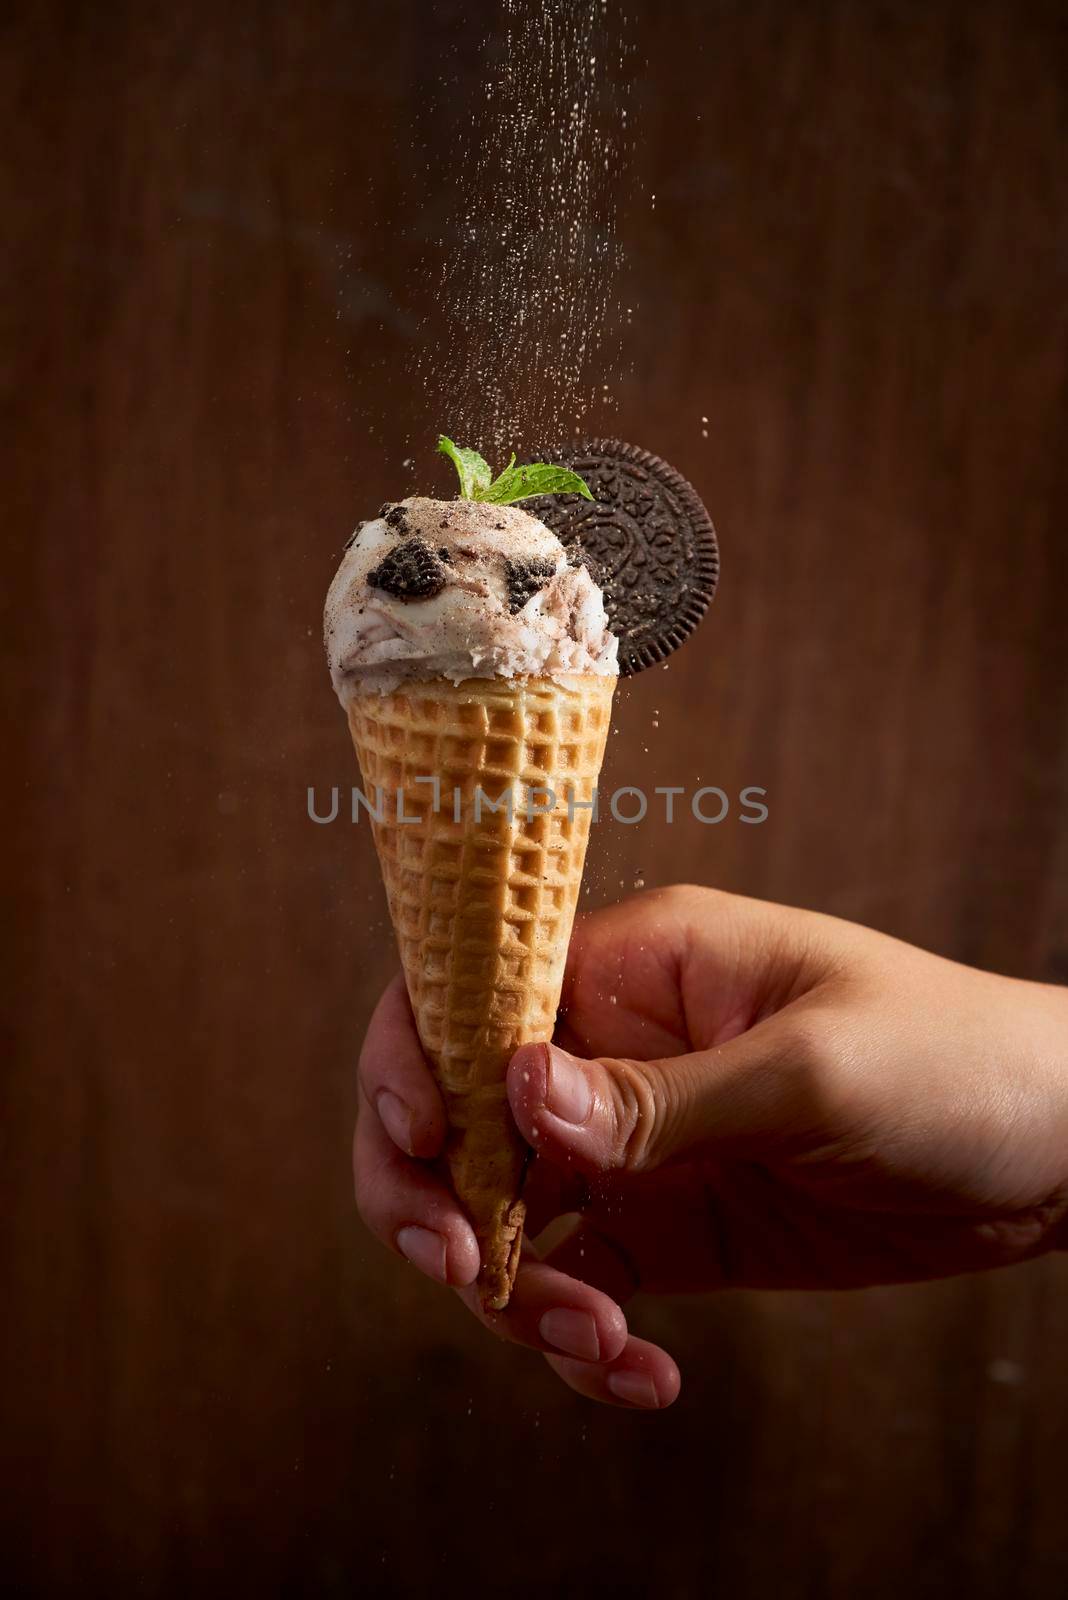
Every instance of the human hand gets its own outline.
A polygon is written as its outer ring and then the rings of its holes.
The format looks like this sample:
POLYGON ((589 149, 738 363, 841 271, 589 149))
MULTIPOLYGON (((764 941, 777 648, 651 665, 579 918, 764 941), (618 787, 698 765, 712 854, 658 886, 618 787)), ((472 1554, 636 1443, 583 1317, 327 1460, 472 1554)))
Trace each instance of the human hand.
POLYGON ((361 1110, 354 1153, 358 1204, 374 1233, 432 1275, 457 1287, 474 1313, 498 1334, 542 1350, 567 1383, 589 1397, 648 1407, 668 1405, 678 1392, 678 1372, 667 1353, 628 1334, 620 1304, 636 1289, 660 1292, 728 1287, 837 1288, 934 1277, 1022 1260, 1059 1243, 1068 1213, 1068 994, 1058 989, 981 973, 836 919, 692 887, 644 894, 579 922, 573 936, 556 1044, 523 1046, 509 1065, 508 1096, 519 1128, 536 1152, 525 1192, 530 1236, 562 1213, 578 1212, 579 1224, 541 1254, 528 1246, 507 1311, 483 1314, 471 1287, 478 1268, 477 1244, 460 1206, 426 1162, 441 1151, 445 1130, 442 1102, 419 1047, 402 982, 389 987, 372 1021, 360 1062, 361 1110))

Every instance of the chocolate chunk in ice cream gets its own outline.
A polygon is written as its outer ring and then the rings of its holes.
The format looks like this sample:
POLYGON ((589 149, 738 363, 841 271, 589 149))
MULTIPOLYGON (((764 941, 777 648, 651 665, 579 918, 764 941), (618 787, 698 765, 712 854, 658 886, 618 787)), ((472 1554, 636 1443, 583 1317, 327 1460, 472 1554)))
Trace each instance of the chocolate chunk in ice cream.
POLYGON ((610 627, 619 639, 619 670, 626 676, 662 661, 683 643, 700 623, 714 595, 719 575, 718 543, 710 517, 692 486, 661 458, 618 440, 566 444, 540 453, 543 460, 569 467, 584 479, 594 495, 593 503, 573 494, 530 498, 524 506, 557 534, 573 563, 584 563, 603 592, 610 627))
POLYGON ((421 538, 413 537, 398 546, 367 574, 368 584, 402 600, 419 600, 431 598, 441 592, 449 579, 445 564, 421 538))
POLYGON ((520 559, 505 559, 505 566, 509 612, 513 614, 519 611, 556 571, 555 563, 547 559, 534 558, 520 559))

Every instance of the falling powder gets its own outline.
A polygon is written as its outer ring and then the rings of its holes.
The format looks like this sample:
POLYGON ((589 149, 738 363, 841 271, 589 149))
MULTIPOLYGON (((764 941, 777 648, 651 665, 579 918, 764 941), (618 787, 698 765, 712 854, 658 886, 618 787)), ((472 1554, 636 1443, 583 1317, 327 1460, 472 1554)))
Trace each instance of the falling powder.
POLYGON ((557 442, 574 435, 594 406, 608 408, 622 373, 624 315, 619 296, 621 258, 617 235, 619 197, 632 146, 626 110, 630 53, 626 13, 602 0, 502 0, 502 30, 483 45, 483 95, 458 149, 430 154, 444 184, 455 186, 454 223, 441 245, 445 257, 425 258, 420 271, 439 275, 440 288, 412 359, 414 379, 425 393, 430 410, 457 439, 499 460, 507 450, 557 442))

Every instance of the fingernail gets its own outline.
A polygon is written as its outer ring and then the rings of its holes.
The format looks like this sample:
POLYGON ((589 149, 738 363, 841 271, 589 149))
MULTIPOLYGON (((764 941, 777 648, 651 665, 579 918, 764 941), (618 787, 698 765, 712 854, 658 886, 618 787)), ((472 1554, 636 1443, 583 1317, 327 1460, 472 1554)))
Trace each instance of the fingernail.
POLYGON ((590 1313, 568 1308, 554 1308, 544 1313, 538 1324, 540 1336, 556 1349, 575 1358, 588 1361, 596 1361, 600 1354, 600 1343, 595 1320, 590 1313))
POLYGON ((411 1114, 408 1108, 400 1098, 389 1090, 381 1090, 377 1096, 376 1106, 379 1116, 392 1141, 407 1153, 411 1153, 411 1114))
POLYGON ((582 1124, 588 1119, 592 1104, 592 1097, 585 1073, 579 1063, 554 1045, 549 1051, 549 1068, 546 1092, 546 1103, 548 1110, 563 1121, 574 1124, 582 1124))
POLYGON ((607 1387, 614 1396, 630 1404, 647 1409, 659 1408, 659 1401, 656 1389, 651 1378, 647 1374, 631 1370, 622 1370, 609 1373, 606 1380, 607 1387))
POLYGON ((440 1234, 417 1225, 410 1225, 401 1229, 396 1236, 397 1246, 408 1261, 429 1276, 442 1283, 447 1282, 445 1240, 440 1234))

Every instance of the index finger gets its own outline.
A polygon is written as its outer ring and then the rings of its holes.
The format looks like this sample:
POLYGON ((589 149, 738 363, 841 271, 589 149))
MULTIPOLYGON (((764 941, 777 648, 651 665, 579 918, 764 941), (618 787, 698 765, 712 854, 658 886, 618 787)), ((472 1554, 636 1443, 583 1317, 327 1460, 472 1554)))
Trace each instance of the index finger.
POLYGON ((373 1014, 360 1055, 358 1070, 360 1085, 393 1143, 407 1154, 423 1159, 432 1159, 441 1153, 447 1132, 444 1103, 422 1050, 403 977, 400 973, 385 990, 373 1014))

